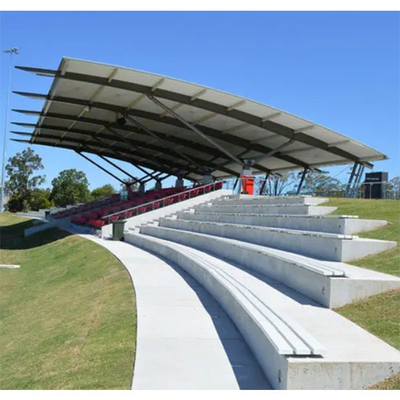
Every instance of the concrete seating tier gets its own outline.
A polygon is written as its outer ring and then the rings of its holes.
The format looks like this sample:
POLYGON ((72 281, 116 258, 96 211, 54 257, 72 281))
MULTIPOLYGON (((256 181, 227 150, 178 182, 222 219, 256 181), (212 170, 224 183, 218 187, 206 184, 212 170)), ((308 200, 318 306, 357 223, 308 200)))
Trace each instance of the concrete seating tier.
MULTIPOLYGON (((271 379, 277 373, 276 364, 285 369, 285 356, 291 355, 316 356, 322 355, 326 350, 319 342, 296 321, 282 313, 274 310, 273 305, 269 304, 264 295, 261 299, 255 290, 249 290, 249 279, 256 286, 259 281, 249 273, 199 251, 173 243, 133 233, 126 235, 126 241, 133 244, 140 244, 141 247, 151 251, 185 268, 224 308, 252 349, 268 378, 271 379), (240 283, 245 280, 246 284, 240 283)), ((263 289, 268 289, 267 285, 262 285, 263 289)))
POLYGON ((237 195, 236 195, 232 195, 219 200, 216 204, 221 205, 266 205, 271 204, 275 205, 280 204, 289 205, 287 204, 298 205, 306 204, 311 205, 319 205, 327 202, 329 199, 324 198, 305 196, 282 197, 264 196, 237 195))
POLYGON ((400 352, 339 315, 330 309, 400 287, 400 278, 345 264, 339 260, 362 256, 393 247, 396 243, 359 238, 347 233, 385 225, 385 221, 369 221, 350 216, 331 216, 327 214, 337 208, 321 206, 326 200, 301 197, 280 199, 272 198, 253 198, 225 195, 194 204, 188 210, 176 209, 175 214, 161 214, 156 211, 139 225, 130 225, 124 234, 125 241, 149 251, 181 267, 198 281, 221 305, 230 317, 253 352, 272 387, 278 389, 357 389, 367 387, 400 371, 400 352))
POLYGON ((347 235, 370 230, 385 226, 388 222, 381 220, 372 220, 360 219, 356 216, 344 215, 299 215, 259 214, 225 213, 196 211, 196 212, 185 211, 177 214, 178 218, 182 220, 203 221, 208 222, 227 223, 256 226, 261 226, 318 232, 323 232, 339 234, 347 234, 347 235))
MULTIPOLYGON (((272 280, 261 273, 247 269, 243 263, 235 264, 193 248, 198 242, 191 240, 189 246, 152 236, 156 232, 148 229, 153 227, 142 227, 142 233, 126 232, 125 241, 155 254, 181 267, 198 281, 222 306, 231 318, 253 352, 273 388, 278 389, 360 389, 400 371, 400 353, 379 339, 368 333, 361 328, 330 310, 320 307, 310 299, 282 285, 282 281, 272 280)), ((314 281, 309 278, 308 285, 313 285, 314 281)))
POLYGON ((338 207, 330 207, 310 205, 306 203, 302 204, 248 204, 247 202, 242 205, 239 204, 233 205, 221 203, 216 201, 211 204, 207 204, 196 206, 194 210, 201 212, 231 213, 252 214, 265 214, 272 215, 270 214, 287 215, 287 214, 294 215, 326 215, 336 210, 338 207))
POLYGON ((335 261, 349 261, 386 250, 396 246, 396 242, 367 239, 361 239, 357 236, 321 232, 303 231, 290 229, 265 227, 246 225, 176 219, 169 218, 160 220, 160 226, 170 228, 234 239, 284 250, 320 259, 335 261))
POLYGON ((345 272, 338 268, 328 265, 321 261, 275 249, 231 239, 191 232, 148 225, 140 228, 142 234, 167 240, 189 246, 213 255, 219 258, 231 261, 250 269, 264 274, 278 281, 321 304, 329 307, 332 301, 330 291, 330 277, 345 277, 345 272))

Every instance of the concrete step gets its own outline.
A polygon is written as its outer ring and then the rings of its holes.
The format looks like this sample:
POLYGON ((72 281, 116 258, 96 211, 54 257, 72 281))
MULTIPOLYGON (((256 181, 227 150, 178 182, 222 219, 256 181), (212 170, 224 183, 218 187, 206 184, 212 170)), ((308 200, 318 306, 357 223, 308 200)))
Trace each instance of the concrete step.
POLYGON ((372 271, 338 262, 318 260, 286 251, 275 249, 231 239, 192 232, 154 226, 143 226, 139 229, 141 233, 187 245, 229 261, 234 262, 245 267, 264 274, 329 308, 337 307, 366 298, 372 295, 395 289, 400 287, 400 279, 393 276, 372 271))
MULTIPOLYGON (((274 304, 269 304, 266 297, 260 298, 255 288, 260 281, 249 273, 204 253, 178 244, 138 234, 128 234, 126 238, 128 242, 156 253, 183 268, 201 284, 223 307, 235 324, 256 356, 268 379, 274 376, 278 367, 285 369, 285 356, 293 355, 300 356, 321 356, 327 351, 310 333, 303 329, 299 323, 293 319, 286 316, 285 313, 274 310, 274 304)), ((263 289, 273 291, 268 285, 264 284, 263 289)), ((284 385, 275 385, 275 388, 285 388, 284 385)))
POLYGON ((196 211, 205 212, 252 214, 265 214, 272 215, 270 214, 288 215, 286 214, 295 215, 326 215, 336 210, 338 207, 333 207, 317 206, 305 204, 258 204, 254 205, 250 204, 236 205, 225 204, 217 205, 219 203, 214 203, 212 204, 204 204, 194 207, 196 211))
POLYGON ((213 204, 218 205, 222 204, 237 205, 241 205, 250 204, 254 205, 285 204, 300 205, 304 204, 313 205, 317 205, 328 202, 330 199, 325 198, 306 196, 292 196, 284 197, 262 196, 238 195, 233 195, 223 199, 213 201, 213 204))
POLYGON ((329 307, 332 302, 330 290, 330 277, 344 277, 346 273, 334 266, 327 265, 320 261, 292 253, 231 239, 167 228, 152 226, 141 226, 140 233, 186 245, 208 253, 220 258, 231 261, 266 275, 276 280, 323 305, 329 307))
POLYGON ((387 225, 387 221, 381 220, 372 220, 360 219, 356 216, 338 215, 313 216, 305 215, 253 214, 229 213, 205 212, 179 212, 177 215, 179 219, 190 220, 224 223, 229 223, 256 226, 262 226, 291 229, 309 231, 323 232, 341 234, 353 234, 378 228, 387 225))
POLYGON ((196 279, 221 305, 231 318, 253 352, 273 388, 278 389, 360 389, 382 380, 400 371, 400 353, 379 339, 368 333, 361 328, 330 310, 322 308, 303 296, 264 276, 234 264, 223 261, 201 251, 173 242, 136 233, 126 233, 126 241, 151 252, 178 265, 196 279))
POLYGON ((396 242, 385 241, 369 239, 361 239, 357 236, 317 232, 294 230, 282 228, 275 228, 233 224, 165 218, 159 221, 160 226, 164 227, 201 233, 220 237, 229 238, 283 250, 319 259, 331 261, 349 261, 384 251, 396 246, 396 242))

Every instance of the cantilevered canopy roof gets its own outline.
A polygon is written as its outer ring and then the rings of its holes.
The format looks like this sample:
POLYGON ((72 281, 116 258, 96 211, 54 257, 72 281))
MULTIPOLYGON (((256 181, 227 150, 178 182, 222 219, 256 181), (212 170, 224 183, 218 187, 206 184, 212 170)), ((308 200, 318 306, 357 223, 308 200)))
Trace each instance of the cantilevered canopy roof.
POLYGON ((114 158, 144 167, 193 180, 202 180, 205 168, 209 169, 215 178, 237 176, 241 173, 245 160, 252 160, 254 173, 267 173, 340 164, 359 163, 369 166, 371 161, 386 159, 385 155, 347 137, 311 122, 260 103, 199 85, 141 71, 110 65, 67 58, 63 58, 57 70, 23 67, 17 68, 43 76, 53 77, 53 82, 49 94, 14 92, 32 98, 46 100, 42 111, 14 110, 26 114, 39 116, 37 124, 16 123, 33 129, 29 143, 62 148, 114 158))

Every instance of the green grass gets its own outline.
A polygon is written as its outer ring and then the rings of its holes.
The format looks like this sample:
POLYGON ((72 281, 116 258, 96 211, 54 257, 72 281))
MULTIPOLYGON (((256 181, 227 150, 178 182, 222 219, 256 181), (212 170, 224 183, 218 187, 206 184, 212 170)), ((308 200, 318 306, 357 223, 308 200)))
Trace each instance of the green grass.
MULTIPOLYGON (((383 219, 388 221, 388 226, 359 234, 360 237, 395 241, 399 242, 397 247, 382 253, 364 258, 350 263, 354 265, 393 275, 400 276, 400 202, 391 200, 334 199, 323 205, 337 206, 338 210, 333 214, 357 215, 361 218, 372 219, 383 219)), ((400 289, 371 297, 365 300, 350 304, 335 310, 338 313, 354 322, 399 350, 400 350, 400 289)), ((384 390, 400 390, 400 373, 370 388, 384 390)))
POLYGON ((397 241, 398 247, 379 254, 363 258, 349 263, 361 267, 397 276, 400 276, 400 201, 392 200, 374 200, 354 199, 333 198, 323 205, 335 206, 339 209, 332 214, 357 215, 361 218, 370 219, 382 219, 388 221, 388 226, 367 232, 363 232, 358 234, 361 238, 372 238, 382 240, 397 241))
POLYGON ((132 381, 136 334, 136 315, 133 290, 129 275, 121 263, 102 247, 92 242, 57 229, 51 229, 26 238, 22 238, 23 230, 31 226, 34 222, 7 214, 0 215, 0 264, 21 264, 21 269, 0 269, 0 389, 129 389, 132 381))

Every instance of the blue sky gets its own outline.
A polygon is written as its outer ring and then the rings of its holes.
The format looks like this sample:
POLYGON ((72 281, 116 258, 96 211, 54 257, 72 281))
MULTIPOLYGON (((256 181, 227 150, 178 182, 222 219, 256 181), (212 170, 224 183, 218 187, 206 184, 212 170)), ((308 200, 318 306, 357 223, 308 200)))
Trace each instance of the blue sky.
MULTIPOLYGON (((399 174, 400 123, 399 76, 399 12, 1 12, 0 28, 1 48, 18 47, 21 53, 16 58, 17 65, 57 68, 62 56, 66 56, 114 64, 161 74, 201 84, 256 100, 318 123, 370 146, 388 155, 390 160, 376 163, 374 171, 388 171, 390 179, 399 174)), ((34 146, 34 150, 42 156, 48 187, 61 170, 71 168, 82 170, 87 174, 92 189, 106 183, 119 187, 119 183, 71 151, 34 146)), ((52 80, 13 70, 13 90, 47 93, 52 80)), ((0 149, 2 155, 9 56, 1 52, 1 138, 0 149)), ((11 95, 11 108, 41 109, 42 102, 11 95)), ((26 145, 8 141, 7 157, 25 149, 26 145)), ((327 169, 343 181, 348 178, 343 166, 327 169)), ((10 112, 10 121, 36 121, 32 118, 10 112)), ((141 176, 132 166, 128 170, 141 176)))

